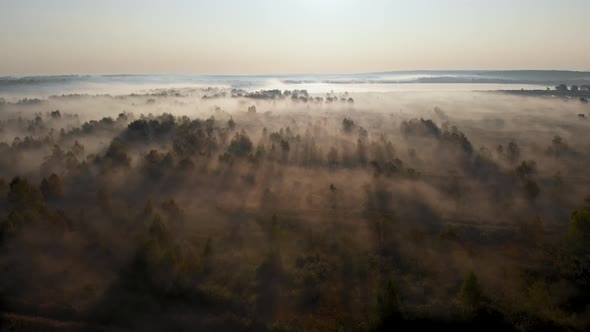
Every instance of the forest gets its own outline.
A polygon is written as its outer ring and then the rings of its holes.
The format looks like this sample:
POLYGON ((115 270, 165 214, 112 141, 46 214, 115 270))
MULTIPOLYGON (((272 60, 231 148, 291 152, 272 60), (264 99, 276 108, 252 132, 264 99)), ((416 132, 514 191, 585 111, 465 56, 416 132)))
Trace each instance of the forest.
POLYGON ((5 98, 0 101, 0 324, 9 330, 128 331, 425 331, 430 330, 483 331, 586 331, 590 328, 590 122, 578 114, 590 115, 590 106, 577 100, 484 92, 315 93, 275 90, 247 91, 214 87, 152 90, 144 93, 103 95, 74 94, 24 99, 5 98))

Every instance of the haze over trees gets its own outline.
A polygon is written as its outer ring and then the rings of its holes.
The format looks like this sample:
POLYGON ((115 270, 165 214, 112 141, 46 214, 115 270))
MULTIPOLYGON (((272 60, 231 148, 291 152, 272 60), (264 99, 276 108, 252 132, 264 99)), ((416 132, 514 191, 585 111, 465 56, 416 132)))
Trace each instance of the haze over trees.
POLYGON ((588 112, 587 105, 574 101, 523 97, 493 93, 437 94, 338 93, 316 94, 301 90, 190 89, 155 90, 144 94, 52 96, 46 99, 8 100, 0 105, 0 310, 2 322, 35 328, 81 330, 336 331, 443 330, 526 331, 550 330, 583 331, 590 328, 590 268, 590 192, 588 122, 578 120, 576 114, 588 112))

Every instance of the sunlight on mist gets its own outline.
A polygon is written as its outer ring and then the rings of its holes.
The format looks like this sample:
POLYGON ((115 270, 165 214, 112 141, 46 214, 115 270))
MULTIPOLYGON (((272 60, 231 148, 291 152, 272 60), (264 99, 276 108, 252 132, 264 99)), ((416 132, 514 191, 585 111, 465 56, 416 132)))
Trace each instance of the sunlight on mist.
POLYGON ((590 0, 216 0, 81 0, 0 0, 0 331, 228 331, 294 332, 477 331, 489 332, 590 331, 590 44, 586 41, 590 0))

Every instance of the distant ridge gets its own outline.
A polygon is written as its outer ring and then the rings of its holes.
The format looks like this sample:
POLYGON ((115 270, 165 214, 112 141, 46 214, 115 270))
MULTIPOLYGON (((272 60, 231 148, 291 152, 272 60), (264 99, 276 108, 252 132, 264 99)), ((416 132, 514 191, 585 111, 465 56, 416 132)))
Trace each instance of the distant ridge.
POLYGON ((412 83, 445 84, 518 84, 537 85, 545 87, 554 87, 560 84, 573 85, 590 85, 590 71, 546 70, 409 70, 405 71, 393 71, 353 74, 329 74, 233 75, 145 74, 73 75, 37 76, 25 76, 21 77, 11 76, 0 77, 0 92, 17 92, 41 87, 47 91, 57 87, 69 87, 87 84, 122 84, 160 86, 169 85, 181 86, 186 85, 197 85, 214 86, 219 85, 253 89, 263 86, 272 81, 277 81, 287 84, 404 84, 412 83))
POLYGON ((475 79, 479 78, 513 80, 526 81, 518 83, 525 83, 533 81, 550 81, 552 82, 560 80, 590 80, 590 71, 551 70, 412 70, 408 71, 395 71, 368 73, 364 75, 396 75, 403 74, 423 76, 438 76, 472 78, 475 79))

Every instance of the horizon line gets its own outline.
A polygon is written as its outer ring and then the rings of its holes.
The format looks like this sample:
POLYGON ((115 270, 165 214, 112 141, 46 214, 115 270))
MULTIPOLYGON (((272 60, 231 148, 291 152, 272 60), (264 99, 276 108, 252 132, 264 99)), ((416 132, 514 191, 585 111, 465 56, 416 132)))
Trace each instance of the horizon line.
POLYGON ((362 75, 366 75, 392 73, 425 73, 429 72, 433 73, 456 72, 468 72, 472 73, 483 72, 557 72, 580 73, 590 73, 590 69, 583 70, 577 69, 487 69, 413 69, 411 70, 391 70, 364 72, 346 73, 268 73, 246 74, 242 73, 228 74, 198 73, 108 73, 96 73, 92 74, 84 73, 43 74, 0 74, 0 78, 17 78, 40 77, 69 77, 116 76, 204 76, 229 77, 234 76, 250 77, 263 76, 317 76, 362 75))

